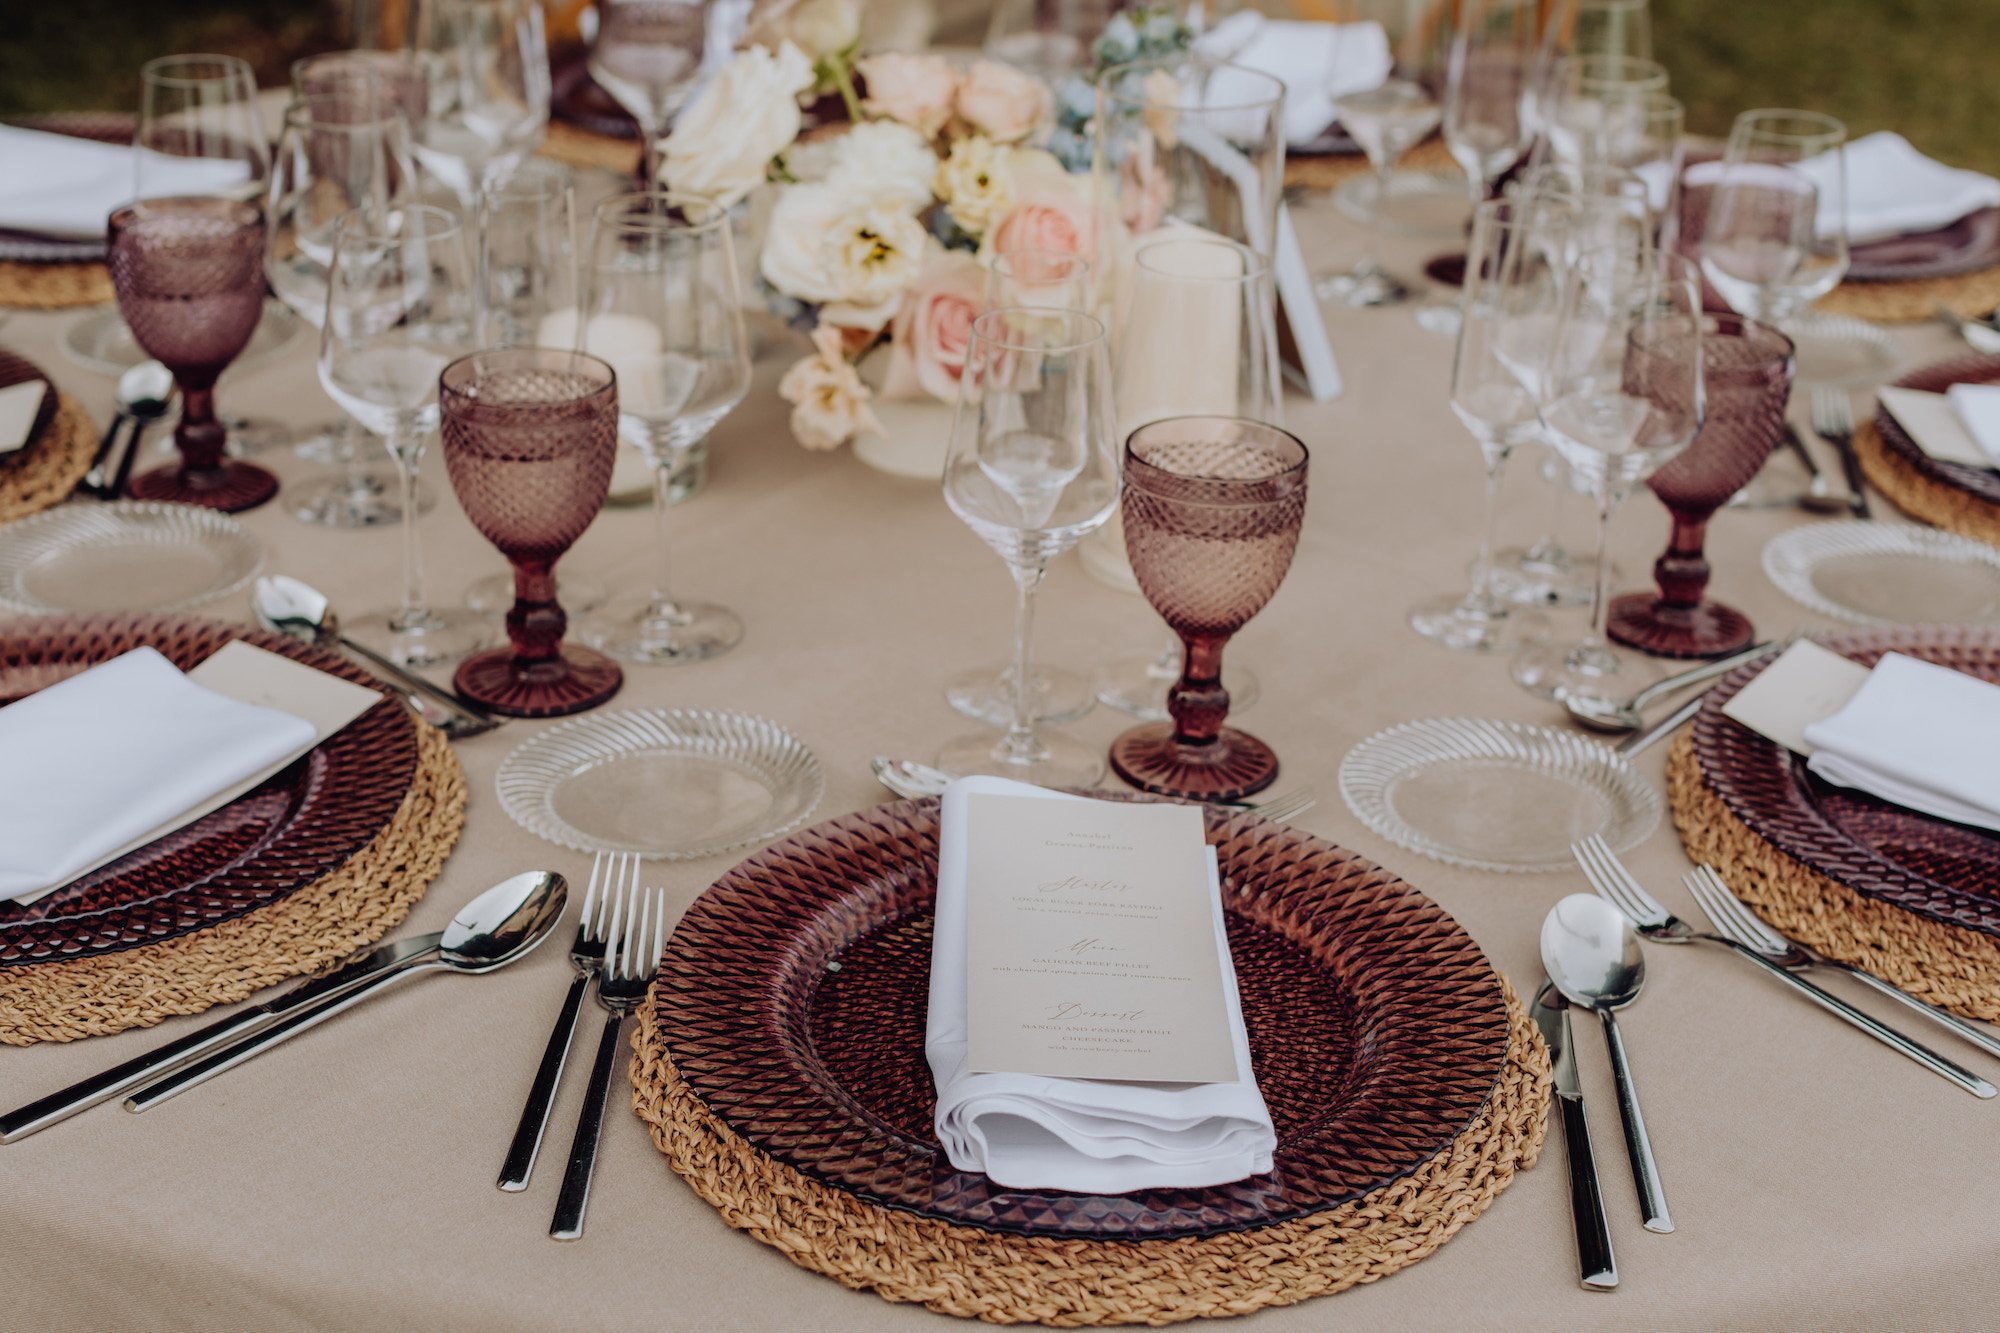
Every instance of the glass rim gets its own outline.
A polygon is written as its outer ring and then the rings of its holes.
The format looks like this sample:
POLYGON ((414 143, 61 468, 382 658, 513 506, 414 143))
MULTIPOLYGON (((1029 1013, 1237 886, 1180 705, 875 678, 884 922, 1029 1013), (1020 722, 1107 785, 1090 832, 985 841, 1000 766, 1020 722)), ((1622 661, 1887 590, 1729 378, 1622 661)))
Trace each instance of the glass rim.
POLYGON ((971 340, 995 349, 1012 352, 1057 355, 1076 352, 1105 344, 1108 331, 1103 321, 1090 314, 1058 307, 1019 304, 991 308, 974 319, 970 332, 971 340), (1038 321, 1070 321, 1078 336, 1062 342, 1032 341, 1017 333, 1013 337, 996 336, 994 330, 1016 328, 1006 317, 1024 314, 1038 321))
POLYGON ((730 222, 730 211, 706 196, 668 190, 642 190, 618 193, 599 200, 592 208, 593 225, 632 233, 670 231, 692 235, 727 229, 730 222), (667 212, 641 213, 622 211, 641 201, 650 201, 666 205, 669 210, 695 205, 715 211, 713 217, 701 222, 677 221, 667 212), (664 219, 671 226, 647 225, 639 219, 664 219))
POLYGON ((210 53, 190 53, 155 57, 141 66, 142 83, 173 87, 196 87, 226 78, 247 78, 249 87, 254 91, 256 86, 254 72, 248 62, 238 56, 210 53), (168 74, 161 72, 177 65, 193 66, 207 62, 219 68, 215 74, 204 76, 168 74))
POLYGON ((1603 87, 1615 87, 1623 85, 1640 85, 1650 92, 1664 92, 1669 85, 1670 73, 1662 63, 1652 58, 1618 54, 1593 53, 1566 55, 1557 60, 1556 72, 1558 85, 1567 84, 1572 73, 1578 82, 1603 87), (1584 72, 1592 69, 1609 70, 1645 70, 1647 75, 1643 79, 1619 78, 1606 75, 1593 78, 1584 72))
POLYGON ((1286 93, 1285 83, 1275 76, 1232 61, 1205 60, 1190 52, 1178 57, 1157 57, 1130 61, 1107 67, 1096 76, 1095 87, 1098 95, 1126 108, 1150 108, 1171 109, 1184 114, 1211 114, 1282 108, 1286 93), (1210 72, 1228 69, 1249 76, 1276 90, 1274 94, 1249 100, 1214 103, 1204 100, 1195 105, 1185 105, 1182 101, 1166 102, 1147 96, 1132 97, 1118 92, 1111 86, 1117 76, 1142 70, 1170 71, 1191 66, 1198 66, 1210 72))
POLYGON ((1847 130, 1844 122, 1826 113, 1794 108, 1752 108, 1739 113, 1733 121, 1729 137, 1732 141, 1741 136, 1751 136, 1760 141, 1803 145, 1830 142, 1836 145, 1846 140, 1847 130), (1780 117, 1797 125, 1813 125, 1819 127, 1814 130, 1766 128, 1759 120, 1777 121, 1780 117))
POLYGON ((403 240, 411 236, 408 231, 388 232, 387 222, 392 217, 413 215, 422 218, 425 224, 421 234, 427 240, 441 239, 463 231, 465 222, 456 212, 435 204, 419 203, 403 203, 381 210, 351 209, 340 215, 336 223, 334 244, 337 249, 343 240, 354 234, 370 234, 386 240, 403 240))
POLYGON ((316 116, 310 101, 301 99, 290 102, 282 109, 281 123, 283 128, 308 127, 315 132, 332 131, 353 133, 381 131, 385 127, 392 127, 400 124, 407 127, 407 118, 399 111, 392 111, 374 118, 344 121, 322 120, 316 116))
POLYGON ((1154 419, 1136 427, 1126 435, 1122 450, 1125 469, 1136 471, 1139 475, 1215 488, 1223 494, 1200 497, 1177 496, 1174 503, 1212 507, 1229 507, 1268 503, 1272 496, 1263 493, 1277 487, 1281 494, 1306 473, 1311 451, 1297 435, 1283 427, 1254 418, 1214 414, 1190 413, 1154 419), (1202 473, 1176 472, 1138 456, 1133 446, 1141 437, 1160 428, 1198 422, 1223 423, 1233 432, 1247 428, 1270 437, 1278 437, 1298 450, 1297 460, 1260 477, 1219 477, 1202 473), (1231 491, 1245 492, 1231 496, 1231 491))
POLYGON ((261 193, 255 198, 236 198, 228 195, 208 194, 189 194, 150 196, 129 200, 113 209, 107 216, 107 226, 145 211, 222 211, 250 210, 261 220, 266 216, 261 193))
POLYGON ((502 346, 473 350, 451 360, 439 373, 440 396, 449 395, 492 413, 508 413, 556 407, 586 401, 615 390, 617 383, 616 368, 603 358, 583 350, 529 346, 502 346), (528 402, 483 398, 472 392, 467 379, 477 373, 513 369, 581 369, 595 380, 588 391, 567 399, 528 402), (510 361, 518 363, 512 367, 499 364, 510 361))
POLYGON ((1138 268, 1152 274, 1179 281, 1239 285, 1264 279, 1270 275, 1271 265, 1261 254, 1247 244, 1219 234, 1205 235, 1177 234, 1140 242, 1132 252, 1132 263, 1138 268), (1174 246, 1226 247, 1234 250, 1245 264, 1244 272, 1233 275, 1192 274, 1168 271, 1148 265, 1146 261, 1149 251, 1166 249, 1174 246))

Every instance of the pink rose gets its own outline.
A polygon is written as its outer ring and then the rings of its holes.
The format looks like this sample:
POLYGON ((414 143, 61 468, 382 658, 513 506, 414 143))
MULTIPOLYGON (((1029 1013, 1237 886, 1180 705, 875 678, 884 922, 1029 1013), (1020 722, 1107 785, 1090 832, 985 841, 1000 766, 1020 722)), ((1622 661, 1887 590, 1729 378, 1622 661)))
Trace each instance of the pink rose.
POLYGON ((933 55, 886 53, 863 57, 855 66, 866 86, 865 110, 871 114, 894 120, 917 130, 927 138, 934 138, 948 121, 959 86, 959 75, 943 58, 933 55))
POLYGON ((983 251, 995 255, 1017 250, 1033 250, 1076 255, 1090 261, 1095 251, 1092 213, 1087 196, 1068 175, 1058 169, 1025 171, 1017 182, 1013 202, 985 237, 983 251))
POLYGON ((956 93, 957 113, 976 130, 1001 143, 1016 143, 1026 138, 1050 119, 1054 100, 1049 88, 1036 78, 999 63, 982 60, 975 63, 956 93))
POLYGON ((935 252, 920 272, 892 325, 891 360, 883 388, 884 398, 912 398, 921 392, 946 403, 957 401, 960 379, 965 369, 972 324, 983 311, 987 277, 984 267, 963 251, 935 252))

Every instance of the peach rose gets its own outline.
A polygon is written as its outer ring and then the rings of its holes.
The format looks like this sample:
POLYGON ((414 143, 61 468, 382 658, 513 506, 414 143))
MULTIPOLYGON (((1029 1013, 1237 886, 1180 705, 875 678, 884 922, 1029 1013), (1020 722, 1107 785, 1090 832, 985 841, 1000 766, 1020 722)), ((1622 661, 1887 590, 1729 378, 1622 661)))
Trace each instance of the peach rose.
POLYGON ((987 275, 983 265, 963 251, 938 251, 933 253, 908 294, 892 326, 891 361, 883 387, 884 398, 912 398, 921 392, 946 403, 955 402, 966 363, 972 323, 983 312, 987 275))
POLYGON ((982 60, 975 63, 957 91, 955 104, 958 115, 976 130, 1003 144, 1019 143, 1048 122, 1053 110, 1053 95, 1045 84, 1033 77, 1003 64, 982 60))
POLYGON ((834 449, 865 430, 879 433, 882 428, 868 405, 871 393, 846 358, 841 330, 822 325, 811 335, 816 353, 792 365, 781 379, 777 393, 793 406, 790 422, 795 438, 806 448, 818 450, 834 449))
POLYGON ((1011 205, 985 236, 981 251, 991 256, 1015 250, 1035 250, 1078 255, 1089 261, 1095 256, 1094 223, 1086 182, 1080 183, 1057 167, 1037 167, 1021 170, 1016 177, 1011 205))
POLYGON ((855 66, 865 83, 867 96, 863 106, 867 113, 899 122, 935 139, 950 117, 959 86, 959 76, 949 63, 937 55, 886 53, 863 57, 855 66))

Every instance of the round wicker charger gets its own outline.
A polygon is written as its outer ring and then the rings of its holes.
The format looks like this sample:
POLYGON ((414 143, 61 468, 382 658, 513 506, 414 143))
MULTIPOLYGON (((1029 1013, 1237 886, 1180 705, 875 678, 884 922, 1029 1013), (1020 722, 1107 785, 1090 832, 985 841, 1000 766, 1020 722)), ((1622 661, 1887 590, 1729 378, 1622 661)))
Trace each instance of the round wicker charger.
POLYGON ((613 137, 556 121, 550 121, 545 139, 538 150, 538 155, 572 167, 605 169, 626 176, 636 175, 640 162, 640 146, 636 140, 613 137))
POLYGON ((1713 865, 1733 892, 1776 929, 1832 958, 1857 966, 1922 1000, 1974 1018, 2000 1022, 2000 937, 1955 928, 1860 894, 1786 856, 1742 823, 1710 786, 1700 766, 1691 734, 1683 733, 1672 746, 1668 765, 1669 805, 1691 860, 1713 865))
POLYGON ((1851 443, 1866 480, 1900 509, 1925 523, 1995 546, 2000 546, 2000 507, 1979 496, 1936 479, 1888 447, 1872 419, 1857 422, 1851 443))
POLYGON ((1933 318, 1940 303, 1967 318, 1984 317, 2000 305, 2000 264, 1970 274, 1899 281, 1845 281, 1813 306, 1817 312, 1846 315, 1883 323, 1921 322, 1933 318))
POLYGON ((376 942, 401 921, 437 875, 462 830, 467 793, 462 770, 443 733, 412 718, 419 753, 410 788, 391 820, 368 844, 330 874, 271 905, 194 933, 113 953, 0 970, 0 1044, 21 1045, 107 1034, 243 999, 259 989, 336 964, 357 949, 376 942))
MULTIPOLYGON (((1284 187, 1311 190, 1332 190, 1354 177, 1373 171, 1368 158, 1361 154, 1307 157, 1287 157, 1284 170, 1284 187)), ((1397 169, 1411 172, 1458 171, 1457 164, 1442 140, 1434 138, 1410 150, 1397 164, 1397 169)))
POLYGON ((12 521, 49 508, 66 499, 91 466, 98 442, 93 424, 84 409, 70 396, 58 393, 56 412, 46 428, 30 444, 9 455, 0 455, 0 522, 12 521))
POLYGON ((0 261, 0 306, 36 310, 59 310, 99 304, 113 300, 115 296, 107 267, 99 261, 39 263, 0 261))
POLYGON ((936 1312, 1000 1323, 1036 1322, 1059 1327, 1168 1323, 1241 1314, 1298 1302, 1380 1279, 1428 1256, 1489 1206, 1518 1170, 1533 1167, 1542 1145, 1551 1085, 1548 1053, 1519 999, 1501 977, 1510 1019, 1508 1058, 1490 1099, 1457 1140, 1411 1174, 1340 1208, 1255 1230, 1165 1241, 1107 1242, 1027 1237, 963 1227, 869 1204, 764 1156, 721 1123, 679 1077, 657 1034, 654 999, 641 1006, 630 1067, 634 1108, 671 1167, 732 1226, 777 1249, 797 1265, 896 1302, 921 1303, 936 1312))

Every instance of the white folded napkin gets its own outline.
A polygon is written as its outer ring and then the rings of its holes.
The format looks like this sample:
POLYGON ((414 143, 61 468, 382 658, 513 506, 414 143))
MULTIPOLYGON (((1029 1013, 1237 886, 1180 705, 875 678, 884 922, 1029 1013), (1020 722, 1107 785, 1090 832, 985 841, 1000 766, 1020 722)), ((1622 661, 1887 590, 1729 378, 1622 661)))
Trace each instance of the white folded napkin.
POLYGON ((1167 1086, 968 1071, 966 899, 968 798, 978 794, 1083 799, 997 778, 973 777, 952 782, 943 799, 938 882, 926 1050, 938 1091, 935 1127, 954 1168, 983 1173, 1004 1187, 1112 1194, 1161 1187, 1198 1188, 1227 1183, 1271 1171, 1276 1135, 1253 1074, 1224 926, 1213 848, 1208 849, 1211 895, 1237 1065, 1245 1074, 1234 1083, 1167 1086))
MULTIPOLYGON (((1884 385, 1878 392, 1879 401, 1913 442, 1928 456, 1938 460, 1978 467, 2000 467, 2000 440, 1990 454, 1973 434, 1947 394, 1884 385)), ((1981 411, 1976 401, 1972 410, 1981 411)))
POLYGON ((231 699, 192 682, 154 649, 141 647, 0 709, 0 901, 36 894, 66 880, 282 757, 311 746, 316 728, 303 718, 231 699))
MULTIPOLYGON (((134 149, 69 136, 0 125, 0 214, 0 229, 66 239, 103 238, 110 213, 135 197, 134 149)), ((248 171, 242 162, 154 155, 157 168, 148 168, 148 193, 154 196, 212 194, 240 187, 248 171)))
MULTIPOLYGON (((1297 145, 1314 141, 1336 118, 1334 98, 1378 86, 1389 76, 1393 63, 1386 34, 1378 22, 1343 24, 1270 19, 1253 10, 1240 10, 1195 40, 1195 52, 1209 59, 1227 61, 1277 78, 1287 86, 1282 129, 1288 144, 1297 145)), ((1240 104, 1251 82, 1223 69, 1214 74, 1207 89, 1206 104, 1217 108, 1240 104)))
MULTIPOLYGON (((2000 181, 1973 171, 1952 168, 1922 154, 1900 135, 1881 130, 1846 144, 1842 150, 1846 163, 1847 229, 1851 245, 1943 228, 1980 209, 2000 205, 2000 181)), ((1834 235, 1838 225, 1829 192, 1835 166, 1829 155, 1799 163, 1798 167, 1821 191, 1818 234, 1823 239, 1834 235)))
POLYGON ((1960 423, 1976 442, 1993 465, 2000 466, 2000 384, 1959 383, 1949 386, 1946 391, 1947 400, 1960 423))
POLYGON ((1837 712, 1804 728, 1804 737, 1815 749, 1808 763, 1811 771, 1835 785, 1859 789, 1893 803, 1943 819, 2000 832, 2000 687, 1951 669, 1898 654, 1882 657, 1858 692, 1837 712))
POLYGON ((38 378, 19 382, 0 389, 0 456, 17 451, 28 443, 48 388, 47 381, 38 378))

